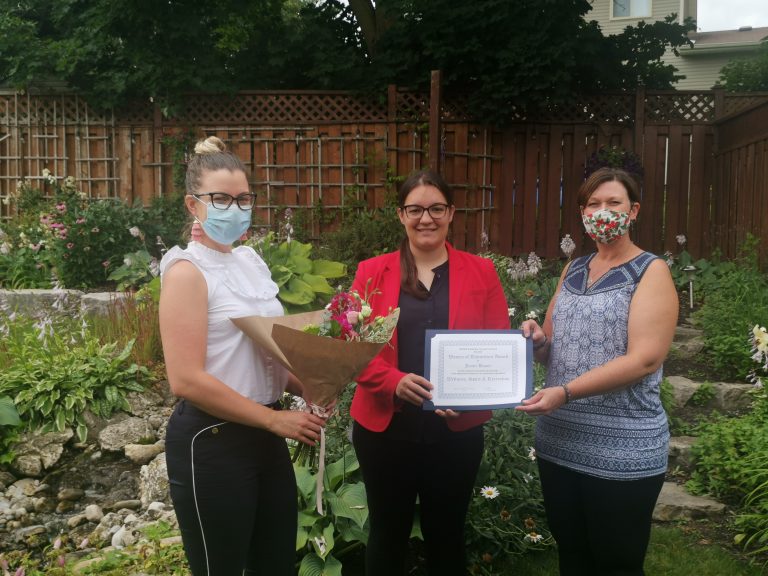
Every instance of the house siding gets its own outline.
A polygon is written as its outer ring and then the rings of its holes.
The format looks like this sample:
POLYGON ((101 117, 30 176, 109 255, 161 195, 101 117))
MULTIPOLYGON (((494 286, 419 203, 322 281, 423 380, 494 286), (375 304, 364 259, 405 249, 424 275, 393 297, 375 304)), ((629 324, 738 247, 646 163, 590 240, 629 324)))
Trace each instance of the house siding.
MULTIPOLYGON (((658 21, 663 21, 665 17, 675 12, 681 20, 687 17, 697 18, 697 0, 683 0, 683 13, 681 16, 681 0, 652 0, 652 16, 648 18, 626 18, 614 19, 610 18, 612 0, 594 0, 593 8, 585 17, 590 20, 598 20, 604 35, 620 34, 625 27, 636 24, 643 19, 649 22, 658 21)), ((669 52, 661 59, 666 63, 674 66, 678 69, 678 73, 687 77, 675 84, 675 89, 686 90, 707 90, 712 88, 719 78, 720 69, 727 63, 733 59, 743 55, 737 53, 687 57, 679 57, 669 52)))
MULTIPOLYGON (((643 20, 650 22, 661 20, 672 13, 676 13, 680 17, 680 0, 651 0, 651 6, 652 12, 651 17, 610 19, 612 0, 594 0, 592 10, 585 16, 589 20, 596 20, 599 22, 604 35, 620 34, 627 26, 632 26, 643 20)), ((686 0, 686 12, 685 16, 690 14, 689 6, 696 3, 686 0)))

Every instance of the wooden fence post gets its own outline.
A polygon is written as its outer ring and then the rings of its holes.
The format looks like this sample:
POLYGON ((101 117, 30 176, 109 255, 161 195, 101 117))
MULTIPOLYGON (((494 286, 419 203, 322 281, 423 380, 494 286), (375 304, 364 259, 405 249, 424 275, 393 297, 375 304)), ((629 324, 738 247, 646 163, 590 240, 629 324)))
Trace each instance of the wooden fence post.
POLYGON ((636 90, 634 128, 634 153, 640 155, 642 154, 645 125, 645 104, 646 92, 644 86, 638 86, 636 90))
POLYGON ((429 123, 429 166, 431 170, 439 173, 441 168, 440 155, 440 149, 441 127, 440 122, 442 98, 441 89, 441 70, 432 70, 431 75, 430 102, 429 123))

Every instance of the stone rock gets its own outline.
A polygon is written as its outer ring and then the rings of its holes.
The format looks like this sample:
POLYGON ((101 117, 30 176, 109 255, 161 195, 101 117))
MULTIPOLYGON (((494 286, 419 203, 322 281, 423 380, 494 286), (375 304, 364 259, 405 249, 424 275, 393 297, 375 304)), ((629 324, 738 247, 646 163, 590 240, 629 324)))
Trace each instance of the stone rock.
POLYGON ((0 492, 5 491, 7 487, 14 483, 18 479, 14 475, 9 472, 4 470, 0 470, 0 492))
POLYGON ((125 526, 121 526, 113 536, 112 535, 111 545, 116 548, 119 549, 130 546, 136 542, 136 539, 131 530, 125 526))
POLYGON ((42 535, 46 534, 46 528, 42 525, 34 525, 21 528, 16 532, 15 536, 17 542, 22 542, 26 540, 31 537, 42 535))
POLYGON ((119 510, 123 509, 132 510, 136 510, 140 509, 142 505, 141 500, 125 500, 116 502, 110 507, 114 510, 119 510))
POLYGON ((141 418, 131 417, 120 422, 106 426, 98 435, 98 439, 101 450, 120 451, 128 444, 137 444, 143 441, 150 440, 154 442, 155 438, 155 433, 147 421, 141 418))
POLYGON ((81 499, 84 495, 84 490, 77 488, 66 487, 59 490, 57 497, 60 501, 75 501, 81 499))
POLYGON ((140 485, 139 490, 142 506, 145 507, 154 501, 170 504, 169 487, 166 462, 164 451, 148 464, 141 467, 140 474, 140 485))
POLYGON ((165 445, 163 441, 159 441, 154 444, 128 444, 124 447, 125 455, 128 459, 137 464, 146 464, 165 450, 165 445))
POLYGON ((68 500, 59 501, 56 507, 56 513, 61 514, 69 512, 74 509, 74 505, 72 501, 68 500))
POLYGON ((685 470, 690 470, 693 464, 693 459, 691 453, 691 448, 697 438, 690 436, 670 437, 669 448, 669 460, 668 467, 671 471, 678 467, 685 470))
POLYGON ((47 490, 47 485, 41 484, 39 480, 31 478, 22 478, 11 485, 8 489, 6 495, 11 498, 19 498, 23 496, 32 496, 40 492, 40 487, 45 486, 47 490))
POLYGON ((102 418, 94 413, 90 410, 85 410, 82 414, 87 430, 86 442, 97 443, 99 435, 104 428, 111 423, 115 423, 128 417, 123 413, 119 413, 109 420, 102 418))
POLYGON ((687 326, 677 326, 675 333, 674 340, 671 347, 671 353, 683 358, 692 358, 702 351, 704 347, 704 342, 702 330, 687 326))
POLYGON ((91 504, 85 507, 84 514, 88 521, 93 522, 98 522, 105 516, 100 506, 96 504, 91 504))
POLYGON ((665 482, 663 486, 653 513, 653 519, 662 522, 677 520, 711 519, 715 520, 722 519, 726 509, 725 505, 709 498, 688 494, 682 486, 671 482, 665 482))
POLYGON ((675 409, 680 409, 684 407, 701 385, 687 378, 680 376, 668 376, 667 381, 672 385, 673 403, 675 409))
POLYGON ((119 292, 96 292, 83 294, 80 298, 81 306, 81 310, 86 313, 93 313, 101 315, 107 315, 113 303, 123 299, 126 294, 119 292))
POLYGON ((55 465, 63 453, 64 445, 75 435, 70 428, 60 432, 51 432, 42 434, 36 431, 22 434, 20 440, 12 447, 12 451, 17 455, 12 464, 12 468, 24 476, 38 477, 45 470, 55 465))
POLYGON ((143 417, 147 417, 155 411, 157 407, 163 405, 163 399, 158 393, 150 389, 140 392, 130 392, 125 396, 129 406, 128 412, 134 416, 143 417))
POLYGON ((712 407, 717 410, 726 413, 745 410, 750 408, 753 400, 751 392, 754 391, 754 386, 750 384, 736 383, 720 383, 713 384, 715 394, 711 403, 712 407))
POLYGON ((85 514, 78 514, 72 516, 67 519, 67 524, 69 528, 74 528, 89 521, 85 514))
POLYGON ((68 289, 63 290, 41 289, 24 289, 22 290, 0 290, 0 299, 4 299, 8 305, 10 309, 15 310, 20 314, 33 315, 44 309, 50 309, 56 300, 63 297, 68 300, 77 301, 79 306, 79 301, 83 294, 81 291, 68 289))

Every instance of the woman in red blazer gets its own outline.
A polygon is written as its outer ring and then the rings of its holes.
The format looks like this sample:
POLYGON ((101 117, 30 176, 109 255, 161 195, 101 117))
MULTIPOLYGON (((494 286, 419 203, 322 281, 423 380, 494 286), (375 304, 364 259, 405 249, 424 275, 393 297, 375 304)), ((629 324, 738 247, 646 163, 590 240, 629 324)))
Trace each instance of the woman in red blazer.
POLYGON ((426 329, 509 329, 506 299, 491 261, 452 248, 446 240, 455 209, 451 189, 437 173, 421 170, 405 180, 398 197, 398 215, 406 233, 400 250, 364 261, 358 267, 352 289, 367 295, 375 315, 384 315, 392 308, 401 307, 397 329, 391 341, 359 376, 350 412, 354 420, 353 441, 366 485, 370 523, 366 557, 366 576, 396 576, 405 573, 405 561, 417 497, 429 575, 465 575, 464 523, 483 449, 483 423, 490 418, 491 412, 422 411, 423 400, 431 398, 432 384, 423 377, 425 337, 426 329))

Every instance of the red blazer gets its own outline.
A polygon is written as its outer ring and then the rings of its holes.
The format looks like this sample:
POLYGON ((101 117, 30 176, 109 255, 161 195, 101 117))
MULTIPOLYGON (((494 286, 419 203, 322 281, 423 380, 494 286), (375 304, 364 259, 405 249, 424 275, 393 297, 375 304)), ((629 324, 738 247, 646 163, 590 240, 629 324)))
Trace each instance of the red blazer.
MULTIPOLYGON (((507 305, 501 284, 491 261, 453 248, 448 244, 449 271, 449 329, 510 329, 507 305)), ((385 345, 381 351, 357 377, 357 386, 350 412, 353 418, 365 428, 375 432, 381 432, 387 428, 395 411, 400 409, 402 401, 395 396, 396 386, 405 373, 398 369, 398 339, 396 330, 389 345, 385 345)), ((358 267, 352 288, 362 295, 376 291, 369 299, 374 315, 386 315, 389 310, 398 307, 401 279, 400 252, 396 251, 361 262, 358 267)), ((458 418, 446 420, 449 428, 455 431, 464 430, 478 425, 490 419, 492 411, 469 411, 462 413, 458 418)))

